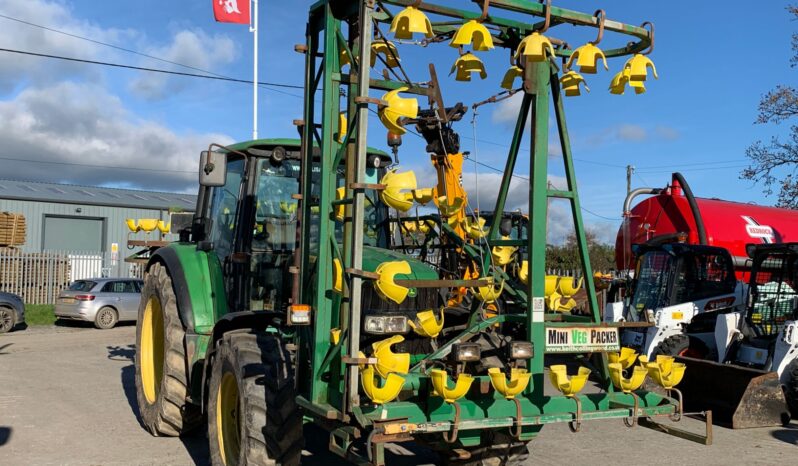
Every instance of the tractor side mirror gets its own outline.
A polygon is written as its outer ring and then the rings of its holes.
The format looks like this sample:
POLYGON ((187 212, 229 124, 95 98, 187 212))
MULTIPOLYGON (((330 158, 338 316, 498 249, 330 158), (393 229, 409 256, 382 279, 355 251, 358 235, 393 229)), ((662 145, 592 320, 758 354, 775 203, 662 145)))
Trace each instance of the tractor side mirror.
POLYGON ((199 185, 209 187, 217 187, 224 186, 226 182, 227 168, 226 160, 227 158, 225 153, 213 151, 203 151, 200 156, 199 173, 199 185))

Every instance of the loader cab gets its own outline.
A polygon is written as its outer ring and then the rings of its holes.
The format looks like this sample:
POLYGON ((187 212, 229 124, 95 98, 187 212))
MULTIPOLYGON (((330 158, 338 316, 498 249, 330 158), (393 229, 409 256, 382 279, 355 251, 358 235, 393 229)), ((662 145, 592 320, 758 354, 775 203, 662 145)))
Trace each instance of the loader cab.
MULTIPOLYGON (((298 242, 299 212, 298 200, 301 180, 299 140, 285 139, 268 139, 247 142, 219 149, 224 155, 225 175, 210 186, 200 177, 201 185, 192 237, 200 249, 212 252, 210 256, 219 259, 211 267, 225 286, 228 312, 241 311, 265 311, 284 313, 291 290, 290 269, 298 242)), ((366 201, 364 242, 369 245, 382 246, 387 240, 387 209, 381 202, 378 195, 368 195, 366 201)), ((307 243, 311 250, 318 248, 320 222, 318 172, 312 171, 308 200, 311 207, 311 217, 305 220, 309 226, 310 237, 307 243)), ((368 182, 377 183, 390 163, 390 157, 382 151, 370 150, 369 155, 371 162, 367 171, 368 182)), ((345 186, 345 176, 343 164, 338 169, 338 187, 345 186)), ((340 241, 344 232, 338 223, 335 234, 340 241)), ((314 148, 314 158, 321 157, 318 148, 314 148)), ((312 170, 317 169, 318 165, 313 164, 312 170)))
MULTIPOLYGON (((641 245, 632 246, 636 259, 636 269, 629 300, 628 310, 630 319, 635 321, 648 319, 647 312, 682 303, 692 302, 699 303, 714 297, 735 293, 736 281, 731 257, 726 249, 716 247, 675 243, 655 246, 641 245)), ((699 311, 708 310, 701 304, 699 311)))
POLYGON ((750 245, 748 252, 753 260, 749 289, 747 310, 745 318, 746 336, 750 339, 774 339, 783 329, 785 322, 798 319, 798 244, 777 245, 750 245))

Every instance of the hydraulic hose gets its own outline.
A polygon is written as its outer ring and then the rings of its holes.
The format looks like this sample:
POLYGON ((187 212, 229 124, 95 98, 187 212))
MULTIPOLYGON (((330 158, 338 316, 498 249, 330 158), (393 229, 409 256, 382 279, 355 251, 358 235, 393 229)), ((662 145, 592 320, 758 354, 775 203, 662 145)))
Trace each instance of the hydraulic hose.
POLYGON ((682 174, 678 172, 674 172, 672 176, 674 180, 678 182, 683 190, 686 198, 687 198, 696 226, 699 239, 699 244, 703 245, 707 245, 708 243, 703 220, 699 209, 697 203, 689 186, 682 174))

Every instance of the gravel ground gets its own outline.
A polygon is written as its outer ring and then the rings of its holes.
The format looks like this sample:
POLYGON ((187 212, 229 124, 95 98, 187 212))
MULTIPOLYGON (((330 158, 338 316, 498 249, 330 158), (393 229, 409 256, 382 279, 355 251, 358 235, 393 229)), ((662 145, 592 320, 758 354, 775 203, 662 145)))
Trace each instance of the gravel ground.
MULTIPOLYGON (((168 464, 178 465, 207 464, 206 440, 201 436, 184 439, 151 437, 138 423, 133 369, 135 327, 127 325, 106 331, 81 326, 59 327, 36 327, 0 336, 0 465, 127 465, 168 464)), ((626 429, 619 420, 587 422, 580 433, 572 434, 565 425, 547 426, 533 443, 530 464, 560 465, 564 463, 603 465, 635 462, 666 465, 683 464, 795 464, 798 453, 798 424, 782 427, 736 431, 715 427, 715 445, 707 447, 642 428, 626 429)), ((343 464, 326 451, 326 435, 309 426, 305 432, 309 444, 302 464, 330 465, 343 464)), ((390 447, 389 465, 429 464, 432 458, 425 450, 397 445, 390 447)), ((699 431, 703 425, 693 419, 681 422, 683 428, 699 431)))

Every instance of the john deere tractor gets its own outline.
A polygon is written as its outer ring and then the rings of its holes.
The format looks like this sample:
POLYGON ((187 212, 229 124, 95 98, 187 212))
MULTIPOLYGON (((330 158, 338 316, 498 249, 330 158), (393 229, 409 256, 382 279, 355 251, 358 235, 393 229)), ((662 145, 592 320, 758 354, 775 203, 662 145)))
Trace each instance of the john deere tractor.
MULTIPOLYGON (((303 119, 296 120, 300 140, 256 140, 225 147, 213 145, 200 156, 198 206, 189 226, 180 230, 180 241, 156 250, 148 263, 137 328, 136 387, 142 422, 153 435, 175 436, 206 426, 213 464, 299 464, 303 445, 303 423, 314 423, 329 433, 329 450, 357 463, 385 464, 385 443, 415 441, 441 453, 443 460, 460 464, 520 463, 528 454, 527 445, 547 423, 569 423, 576 433, 587 420, 612 418, 649 425, 656 416, 679 416, 681 406, 676 388, 685 367, 668 359, 635 366, 636 356, 618 352, 618 324, 601 324, 592 280, 586 283, 590 315, 546 313, 544 294, 547 203, 550 198, 566 199, 571 208, 585 276, 591 276, 563 104, 563 92, 573 96, 573 81, 561 81, 561 58, 574 57, 574 64, 596 72, 596 52, 589 47, 573 50, 543 33, 565 23, 631 36, 632 44, 599 53, 610 58, 632 55, 620 76, 622 86, 641 88, 648 58, 639 54, 652 47, 653 30, 532 1, 496 0, 481 2, 482 11, 409 0, 322 0, 311 6, 305 44, 294 47, 306 60, 303 119), (525 238, 502 234, 501 222, 481 220, 471 208, 461 182, 463 158, 454 124, 467 109, 461 104, 445 107, 434 65, 412 81, 398 56, 404 47, 442 46, 442 42, 477 51, 503 47, 515 58, 504 84, 521 96, 518 117, 493 212, 503 212, 525 132, 529 150, 529 210, 532 220, 525 238), (374 115, 396 155, 408 125, 424 136, 437 184, 420 189, 413 173, 396 168, 396 157, 366 146, 374 115), (426 204, 440 220, 417 227, 433 237, 439 253, 422 256, 404 252, 397 244, 396 218, 416 204, 426 204), (549 105, 553 106, 568 184, 558 191, 547 185, 549 105), (566 363, 549 367, 550 391, 543 362, 547 353, 562 353, 566 363), (667 390, 666 395, 639 390, 647 374, 667 390), (378 77, 370 77, 371 65, 386 70, 378 77), (419 111, 418 97, 427 97, 428 109, 419 111), (524 275, 518 274, 521 258, 528 260, 524 275), (403 44, 388 41, 388 28, 403 44)), ((458 80, 469 76, 479 60, 464 50, 455 67, 458 80)))

